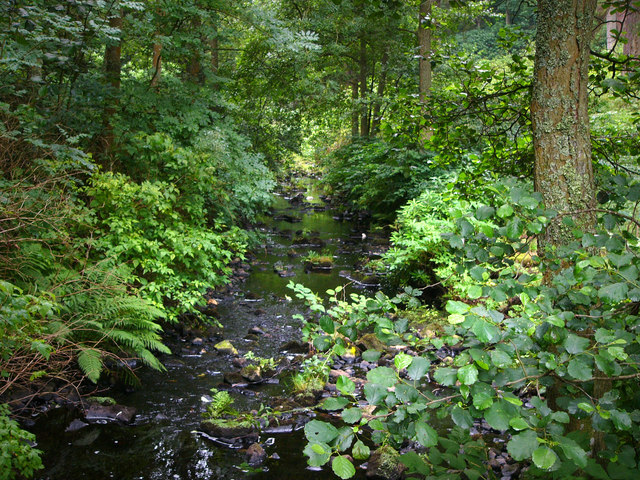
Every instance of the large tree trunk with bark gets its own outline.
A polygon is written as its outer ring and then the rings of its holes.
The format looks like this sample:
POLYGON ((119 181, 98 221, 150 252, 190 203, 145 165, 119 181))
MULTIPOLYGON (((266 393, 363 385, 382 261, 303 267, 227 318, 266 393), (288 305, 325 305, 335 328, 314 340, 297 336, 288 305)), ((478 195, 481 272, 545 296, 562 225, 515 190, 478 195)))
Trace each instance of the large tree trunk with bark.
MULTIPOLYGON (((565 245, 574 240, 572 228, 561 221, 569 214, 578 228, 585 232, 593 232, 596 226, 595 205, 595 187, 592 163, 588 108, 588 72, 591 43, 597 2, 593 0, 539 0, 533 90, 531 109, 535 162, 534 178, 536 190, 541 193, 545 206, 560 213, 547 228, 539 242, 539 251, 546 247, 555 247, 565 245)), ((593 430, 592 425, 587 421, 573 418, 569 430, 582 430, 592 436, 592 456, 605 448, 603 432, 593 430)), ((562 395, 562 385, 559 380, 547 390, 547 399, 551 408, 556 410, 558 398, 562 395)), ((595 379, 593 383, 592 395, 595 400, 601 398, 611 387, 609 380, 595 379)), ((595 369, 595 377, 601 377, 602 373, 595 369)), ((551 282, 548 274, 544 280, 551 282)))
POLYGON ((151 87, 157 87, 161 79, 162 69, 162 59, 161 55, 162 49, 162 44, 156 42, 153 44, 152 65, 153 72, 152 74, 152 78, 150 83, 151 87))
MULTIPOLYGON (((593 211, 595 198, 588 111, 588 72, 590 49, 597 0, 539 0, 533 92, 531 108, 535 162, 535 188, 541 193, 546 206, 564 215, 571 213, 578 227, 590 232, 595 226, 595 215, 593 211)), ((561 221, 553 221, 546 231, 541 243, 551 246, 566 244, 573 239, 571 229, 561 221)))
MULTIPOLYGON (((432 32, 431 29, 431 16, 433 0, 425 0, 420 2, 418 33, 417 31, 419 49, 418 53, 419 57, 419 100, 421 105, 423 119, 427 116, 428 110, 428 101, 431 91, 432 80, 431 57, 432 32)), ((423 146, 432 136, 433 132, 430 125, 423 125, 420 130, 420 145, 423 146)))
POLYGON ((368 72, 367 49, 366 41, 363 37, 360 41, 359 72, 360 96, 361 105, 360 103, 360 135, 365 137, 369 135, 370 131, 369 118, 369 112, 366 100, 368 97, 368 89, 367 80, 368 72))

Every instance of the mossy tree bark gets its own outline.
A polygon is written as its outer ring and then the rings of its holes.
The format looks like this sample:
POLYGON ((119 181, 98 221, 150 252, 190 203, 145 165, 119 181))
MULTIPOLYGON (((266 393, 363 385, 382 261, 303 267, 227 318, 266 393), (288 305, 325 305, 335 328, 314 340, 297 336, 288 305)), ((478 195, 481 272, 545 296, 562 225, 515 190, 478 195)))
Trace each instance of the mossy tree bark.
MULTIPOLYGON (((578 227, 590 232, 595 226, 595 190, 592 165, 588 109, 588 91, 587 87, 590 45, 593 36, 596 0, 539 0, 533 92, 531 108, 535 162, 534 178, 536 190, 541 193, 546 206, 564 215, 574 212, 580 212, 572 215, 578 227)), ((547 246, 564 245, 573 239, 571 229, 560 221, 554 221, 547 229, 541 243, 547 246)))

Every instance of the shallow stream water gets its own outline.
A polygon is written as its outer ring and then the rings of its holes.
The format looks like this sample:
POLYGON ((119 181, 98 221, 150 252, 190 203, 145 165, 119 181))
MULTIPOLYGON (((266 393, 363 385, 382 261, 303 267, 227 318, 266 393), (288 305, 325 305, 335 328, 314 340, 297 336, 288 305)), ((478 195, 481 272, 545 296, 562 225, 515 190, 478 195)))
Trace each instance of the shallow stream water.
MULTIPOLYGON (((37 434, 38 448, 44 451, 43 460, 46 468, 35 478, 52 480, 101 479, 253 479, 324 479, 334 477, 327 469, 316 471, 308 469, 302 450, 305 442, 302 431, 288 434, 262 435, 259 440, 270 457, 257 468, 248 468, 243 452, 217 445, 196 431, 206 407, 201 398, 223 382, 223 373, 232 370, 231 357, 219 354, 213 348, 213 340, 205 340, 202 345, 194 346, 191 339, 182 339, 172 346, 176 354, 162 358, 168 372, 141 371, 142 386, 132 391, 105 392, 120 404, 136 407, 137 414, 132 425, 91 424, 73 432, 67 429, 77 415, 63 408, 54 409, 39 417, 32 431, 37 434)), ((218 317, 224 328, 223 338, 230 340, 243 356, 249 352, 265 358, 292 355, 281 351, 283 345, 292 340, 299 340, 301 323, 292 317, 297 313, 305 313, 305 307, 286 286, 291 281, 301 283, 319 293, 349 282, 358 264, 378 248, 372 244, 361 223, 342 220, 318 198, 318 194, 310 185, 307 190, 278 195, 273 212, 261 228, 266 243, 254 253, 250 275, 239 287, 227 294, 214 295, 219 302, 218 317), (305 272, 303 256, 311 251, 321 251, 334 257, 333 269, 321 272, 305 272), (251 327, 257 327, 267 334, 246 337, 251 327)), ((270 397, 287 395, 286 380, 231 392, 238 410, 256 408, 267 403, 270 397)), ((365 476, 360 469, 357 476, 365 476)))

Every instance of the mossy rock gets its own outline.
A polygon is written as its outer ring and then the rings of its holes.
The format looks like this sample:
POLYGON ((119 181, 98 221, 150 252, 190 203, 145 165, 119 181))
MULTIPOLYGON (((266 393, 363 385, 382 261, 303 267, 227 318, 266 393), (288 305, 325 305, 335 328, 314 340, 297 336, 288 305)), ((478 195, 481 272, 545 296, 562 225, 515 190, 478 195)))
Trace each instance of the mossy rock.
POLYGON ((383 445, 372 454, 369 460, 366 474, 367 478, 374 478, 388 480, 398 480, 402 475, 406 467, 400 462, 400 454, 392 447, 387 445, 383 445))
POLYGON ((248 365, 243 367, 240 373, 241 373, 242 377, 246 379, 251 382, 258 382, 262 381, 262 372, 260 366, 254 365, 248 365))
POLYGON ((233 346, 231 342, 227 340, 223 340, 215 345, 214 348, 219 352, 224 354, 233 355, 238 355, 238 353, 237 349, 233 346))
POLYGON ((117 402, 111 397, 91 396, 86 398, 86 402, 103 406, 113 406, 117 404, 117 402))
POLYGON ((200 425, 200 429, 207 434, 214 437, 230 438, 243 437, 255 432, 258 428, 253 423, 247 420, 228 418, 221 418, 217 419, 210 419, 202 421, 200 425))
POLYGON ((381 341, 374 333, 367 333, 362 336, 358 339, 357 344, 361 349, 363 351, 369 350, 386 351, 388 350, 388 346, 381 341))

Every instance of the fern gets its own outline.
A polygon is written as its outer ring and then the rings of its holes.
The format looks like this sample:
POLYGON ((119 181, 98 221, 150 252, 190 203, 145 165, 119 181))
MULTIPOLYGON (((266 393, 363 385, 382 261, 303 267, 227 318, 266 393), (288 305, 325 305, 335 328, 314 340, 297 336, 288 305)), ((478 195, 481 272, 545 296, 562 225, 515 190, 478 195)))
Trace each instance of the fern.
POLYGON ((101 353, 98 349, 92 348, 83 348, 78 355, 78 363, 81 369, 88 379, 95 383, 97 383, 103 368, 103 364, 101 358, 101 353))

